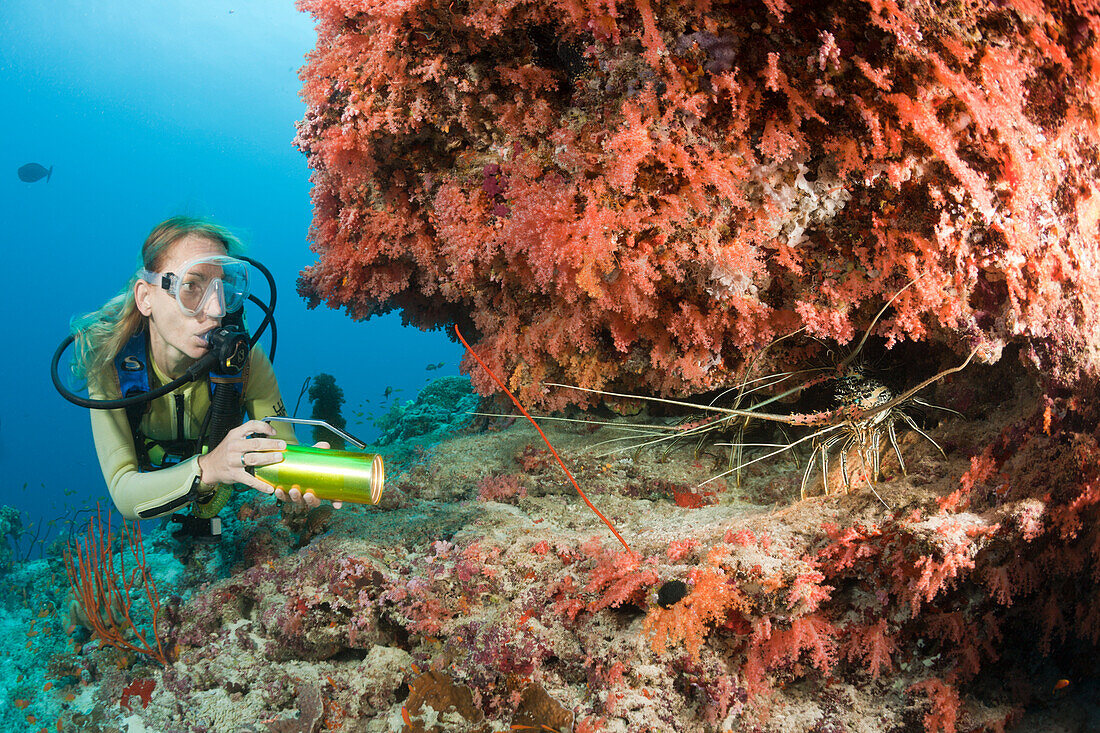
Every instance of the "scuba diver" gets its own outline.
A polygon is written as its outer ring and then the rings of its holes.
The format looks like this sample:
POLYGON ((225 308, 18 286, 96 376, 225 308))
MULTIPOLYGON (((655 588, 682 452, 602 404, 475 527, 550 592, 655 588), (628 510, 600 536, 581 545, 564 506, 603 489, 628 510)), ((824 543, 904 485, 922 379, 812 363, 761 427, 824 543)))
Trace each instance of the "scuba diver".
MULTIPOLYGON (((175 216, 155 226, 142 246, 141 266, 118 295, 97 310, 72 320, 69 337, 54 356, 53 380, 65 398, 91 409, 91 425, 101 470, 116 508, 128 519, 171 516, 182 526, 176 537, 215 542, 221 534, 216 514, 227 502, 236 483, 284 500, 315 507, 322 501, 309 490, 275 488, 255 475, 256 469, 282 462, 288 445, 298 445, 290 424, 263 421, 286 413, 271 362, 257 339, 273 319, 274 282, 266 268, 241 254, 241 242, 226 228, 198 219, 175 216), (59 384, 56 365, 63 350, 74 341, 73 374, 87 382, 89 399, 79 397, 59 384), (249 264, 261 268, 273 290, 269 306, 249 295, 249 264), (244 300, 251 299, 265 311, 264 323, 250 339, 243 325, 244 300), (179 513, 189 505, 191 514, 179 513)), ((323 441, 314 448, 329 449, 323 441)))

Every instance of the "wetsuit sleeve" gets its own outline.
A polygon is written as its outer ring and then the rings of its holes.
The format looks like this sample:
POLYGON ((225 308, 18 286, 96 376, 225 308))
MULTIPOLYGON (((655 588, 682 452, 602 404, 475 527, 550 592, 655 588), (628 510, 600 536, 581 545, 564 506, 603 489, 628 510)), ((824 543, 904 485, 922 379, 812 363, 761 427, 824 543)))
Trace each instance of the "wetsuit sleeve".
MULTIPOLYGON (((251 351, 248 379, 245 394, 245 406, 248 416, 253 419, 260 419, 271 416, 286 416, 286 412, 272 364, 261 346, 257 344, 251 351)), ((289 444, 298 444, 292 425, 285 423, 272 423, 276 430, 277 437, 284 440, 289 444)))
MULTIPOLYGON (((157 517, 175 511, 189 502, 188 495, 199 472, 196 456, 169 468, 148 472, 140 472, 134 444, 124 409, 92 410, 91 412, 91 425, 97 453, 103 475, 116 508, 128 519, 157 517)), ((94 399, 118 398, 117 385, 114 394, 105 394, 90 390, 90 396, 94 399)))

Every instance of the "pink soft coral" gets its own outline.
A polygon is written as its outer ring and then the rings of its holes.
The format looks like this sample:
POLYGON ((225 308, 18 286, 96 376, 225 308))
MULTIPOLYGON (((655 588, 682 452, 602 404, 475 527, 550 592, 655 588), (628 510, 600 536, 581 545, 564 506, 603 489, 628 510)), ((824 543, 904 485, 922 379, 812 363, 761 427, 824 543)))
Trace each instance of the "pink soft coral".
MULTIPOLYGON (((687 0, 608 5, 570 0, 371 3, 299 0, 318 20, 318 43, 302 73, 307 113, 296 139, 314 171, 312 240, 320 260, 303 271, 298 289, 314 306, 322 301, 360 318, 399 308, 407 321, 426 329, 457 322, 476 332, 477 348, 528 405, 561 406, 581 393, 549 391, 545 381, 663 392, 709 390, 733 378, 747 353, 802 325, 813 335, 844 341, 866 328, 881 303, 918 276, 876 328, 885 338, 980 344, 988 361, 1010 340, 1027 344, 1024 354, 1056 380, 1068 381, 1100 367, 1100 284, 1097 98, 1100 87, 1100 21, 1084 0, 1057 5, 971 3, 944 11, 928 1, 770 4, 729 10, 687 0)), ((475 385, 487 393, 494 386, 475 369, 475 385)))

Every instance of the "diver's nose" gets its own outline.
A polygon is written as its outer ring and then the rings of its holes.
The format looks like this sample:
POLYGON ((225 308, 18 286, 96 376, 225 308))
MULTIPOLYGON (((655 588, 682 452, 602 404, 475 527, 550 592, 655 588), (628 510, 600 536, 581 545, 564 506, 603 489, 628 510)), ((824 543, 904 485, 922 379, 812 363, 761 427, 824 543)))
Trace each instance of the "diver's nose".
POLYGON ((208 295, 205 302, 204 313, 207 317, 214 319, 222 319, 226 314, 226 310, 224 292, 221 280, 214 280, 210 286, 212 290, 208 295))

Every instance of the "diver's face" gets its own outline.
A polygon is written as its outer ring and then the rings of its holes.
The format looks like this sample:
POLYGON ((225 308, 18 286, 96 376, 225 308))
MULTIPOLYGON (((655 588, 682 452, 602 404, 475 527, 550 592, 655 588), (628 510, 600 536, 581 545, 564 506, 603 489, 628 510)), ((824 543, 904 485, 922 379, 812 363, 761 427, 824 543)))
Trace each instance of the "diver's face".
MULTIPOLYGON (((172 377, 179 376, 187 366, 203 356, 208 349, 204 336, 211 330, 219 326, 224 315, 224 304, 221 298, 209 298, 197 314, 190 316, 184 314, 175 296, 158 286, 139 280, 135 286, 135 300, 139 311, 149 319, 150 343, 154 360, 163 372, 172 377)), ((222 244, 196 235, 189 235, 174 243, 169 249, 159 268, 160 273, 180 273, 186 263, 203 257, 227 254, 222 244)))

